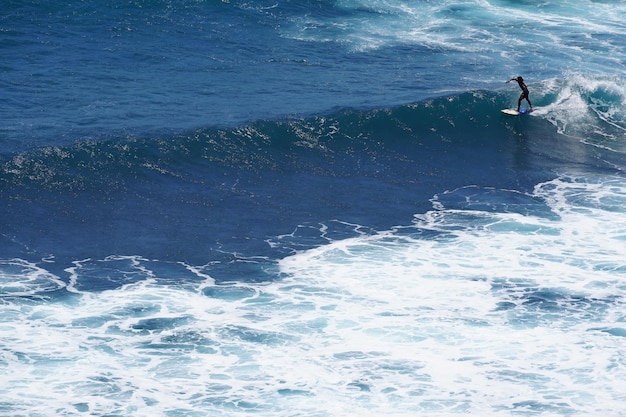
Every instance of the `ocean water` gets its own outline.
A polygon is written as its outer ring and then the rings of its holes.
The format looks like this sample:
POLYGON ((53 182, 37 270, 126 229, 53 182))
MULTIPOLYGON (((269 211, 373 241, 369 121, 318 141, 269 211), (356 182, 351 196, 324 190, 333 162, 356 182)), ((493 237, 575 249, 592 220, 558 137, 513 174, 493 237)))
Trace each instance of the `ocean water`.
POLYGON ((626 96, 626 3, 609 1, 401 0, 286 1, 216 0, 76 2, 8 0, 0 18, 0 415, 21 416, 608 416, 626 416, 626 96), (522 74, 535 110, 529 115, 512 118, 499 110, 517 106, 519 86, 505 81, 522 74))

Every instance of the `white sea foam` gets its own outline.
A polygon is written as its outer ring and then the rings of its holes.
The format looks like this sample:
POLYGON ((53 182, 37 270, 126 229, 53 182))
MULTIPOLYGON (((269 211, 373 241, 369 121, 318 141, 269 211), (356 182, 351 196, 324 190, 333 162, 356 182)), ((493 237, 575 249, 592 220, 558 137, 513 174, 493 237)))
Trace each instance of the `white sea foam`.
POLYGON ((19 259, 8 259, 6 260, 0 260, 0 298, 5 297, 14 297, 33 296, 38 297, 45 296, 46 293, 65 288, 64 282, 38 265, 19 259))
POLYGON ((585 143, 620 153, 626 152, 626 114, 623 109, 626 104, 626 89, 619 78, 611 77, 592 77, 576 73, 567 73, 563 78, 546 80, 535 87, 532 94, 534 101, 538 95, 540 100, 549 104, 536 107, 533 115, 546 119, 554 125, 559 133, 579 138, 585 143))
POLYGON ((404 44, 417 44, 436 49, 476 53, 481 52, 495 52, 526 60, 530 53, 544 55, 558 54, 569 55, 568 61, 578 60, 589 66, 598 59, 620 65, 621 45, 610 40, 606 34, 617 38, 626 35, 626 28, 623 23, 623 5, 586 1, 561 3, 527 4, 516 2, 492 2, 481 0, 426 2, 382 1, 351 1, 339 1, 335 7, 346 12, 334 18, 326 15, 320 19, 308 15, 293 18, 291 27, 280 28, 285 36, 308 41, 339 42, 357 50, 368 50, 404 44), (603 51, 602 57, 594 56, 599 51, 603 51))
MULTIPOLYGON (((56 415, 96 415, 113 414, 143 416, 226 415, 404 416, 425 413, 436 416, 463 414, 487 416, 529 415, 620 415, 626 397, 619 383, 626 378, 624 358, 626 275, 626 182, 622 177, 582 178, 572 175, 537 185, 531 198, 543 200, 550 209, 548 215, 446 208, 460 190, 434 198, 436 210, 417 216, 413 227, 329 243, 281 260, 276 281, 263 284, 234 283, 217 286, 202 267, 179 266, 197 278, 179 286, 175 277, 159 275, 173 269, 138 257, 113 257, 102 260, 99 269, 134 277, 131 284, 100 292, 78 291, 95 261, 83 260, 70 269, 73 291, 55 299, 7 298, 0 308, 0 364, 3 376, 0 386, 3 414, 56 415)), ((15 296, 45 291, 42 279, 57 286, 60 280, 35 265, 13 261, 3 263, 3 280, 21 282, 19 291, 8 290, 15 296)), ((499 198, 495 189, 482 195, 477 190, 470 199, 499 198)))

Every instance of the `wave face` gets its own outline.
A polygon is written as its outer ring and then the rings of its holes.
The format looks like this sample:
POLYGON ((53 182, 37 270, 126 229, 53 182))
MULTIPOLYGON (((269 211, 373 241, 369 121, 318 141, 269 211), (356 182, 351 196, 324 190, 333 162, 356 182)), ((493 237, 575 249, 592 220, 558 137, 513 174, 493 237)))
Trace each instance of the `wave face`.
MULTIPOLYGON (((341 110, 327 115, 301 119, 259 121, 246 126, 226 129, 206 128, 160 137, 112 137, 105 140, 82 140, 68 147, 50 146, 6 156, 0 171, 5 203, 2 208, 3 239, 12 256, 62 257, 64 261, 117 254, 138 254, 164 260, 198 262, 215 249, 236 253, 243 239, 254 245, 253 255, 267 255, 266 239, 289 231, 305 221, 314 224, 335 219, 380 230, 406 222, 414 213, 429 210, 431 196, 441 191, 471 185, 511 188, 526 194, 538 183, 552 177, 554 170, 566 170, 573 166, 592 166, 596 169, 612 169, 621 162, 621 144, 612 135, 618 127, 599 114, 591 122, 575 126, 603 128, 607 134, 583 139, 559 135, 555 129, 576 131, 569 114, 562 114, 562 108, 542 107, 527 118, 508 118, 499 112, 508 98, 500 93, 474 92, 392 108, 367 111, 341 110)), ((587 117, 591 119, 594 109, 590 104, 587 117)), ((565 85, 560 96, 572 87, 565 85)))
POLYGON ((626 58, 623 4, 586 1, 551 3, 470 0, 430 2, 370 1, 130 1, 122 3, 7 1, 0 17, 0 91, 0 373, 0 415, 249 416, 410 416, 621 415, 623 407, 624 315, 626 260, 625 91, 622 80, 626 58), (519 88, 503 81, 520 74, 526 79, 535 111, 515 118, 499 110, 517 106, 519 88))

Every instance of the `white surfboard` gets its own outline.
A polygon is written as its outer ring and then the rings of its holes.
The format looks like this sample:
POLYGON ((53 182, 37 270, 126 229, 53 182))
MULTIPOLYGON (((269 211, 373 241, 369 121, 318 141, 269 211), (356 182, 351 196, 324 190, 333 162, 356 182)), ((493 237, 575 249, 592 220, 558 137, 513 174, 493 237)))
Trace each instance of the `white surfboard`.
POLYGON ((530 113, 533 110, 526 108, 520 108, 520 109, 519 113, 517 110, 513 109, 502 109, 501 111, 505 114, 516 116, 530 113))

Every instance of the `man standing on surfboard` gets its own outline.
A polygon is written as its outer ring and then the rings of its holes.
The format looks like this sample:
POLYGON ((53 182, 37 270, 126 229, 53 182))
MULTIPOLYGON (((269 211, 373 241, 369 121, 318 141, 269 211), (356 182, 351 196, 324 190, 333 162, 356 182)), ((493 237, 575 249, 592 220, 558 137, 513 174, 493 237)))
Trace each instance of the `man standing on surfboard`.
POLYGON ((529 91, 522 77, 518 76, 517 78, 513 78, 505 82, 508 83, 511 81, 517 81, 519 86, 522 90, 522 92, 518 100, 518 105, 517 110, 519 113, 520 109, 520 106, 523 99, 526 99, 530 107, 531 112, 532 110, 532 105, 529 99, 529 91))

